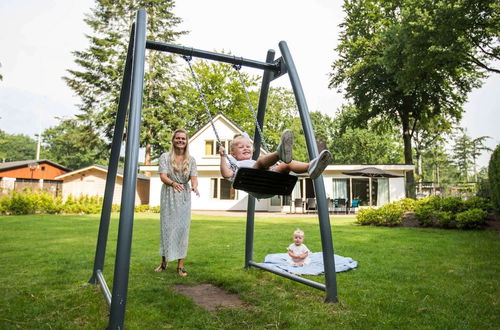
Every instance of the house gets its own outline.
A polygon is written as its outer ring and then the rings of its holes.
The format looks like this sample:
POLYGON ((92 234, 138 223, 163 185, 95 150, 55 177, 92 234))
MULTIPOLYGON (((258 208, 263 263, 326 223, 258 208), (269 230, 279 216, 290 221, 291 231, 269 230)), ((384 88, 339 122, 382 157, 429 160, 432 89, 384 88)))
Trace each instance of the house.
MULTIPOLYGON (((104 197, 105 186, 108 172, 107 167, 102 165, 92 165, 87 167, 60 175, 56 179, 63 181, 62 192, 63 198, 67 198, 70 195, 77 197, 81 195, 104 197)), ((136 205, 149 204, 150 178, 142 174, 138 174, 136 187, 135 202, 136 205)), ((123 181, 123 170, 118 168, 112 204, 120 204, 121 200, 123 181)))
POLYGON ((70 171, 70 169, 46 159, 40 160, 29 160, 0 163, 0 194, 12 190, 22 191, 26 188, 30 188, 34 190, 41 189, 52 193, 57 196, 60 195, 62 185, 62 181, 55 178, 58 176, 70 171))
MULTIPOLYGON (((220 157, 217 153, 217 139, 209 122, 190 138, 189 153, 196 159, 197 165, 200 197, 192 196, 192 210, 212 210, 243 211, 247 209, 248 194, 243 191, 233 189, 230 182, 222 178, 219 171, 220 157)), ((405 197, 405 177, 391 178, 379 178, 355 177, 341 174, 345 171, 371 166, 403 175, 406 171, 414 171, 414 165, 329 165, 323 173, 323 177, 327 196, 331 200, 339 198, 352 200, 357 198, 360 206, 374 205, 379 206, 405 197), (371 186, 371 198, 369 191, 371 186)), ((298 176, 298 181, 291 196, 278 196, 268 199, 256 200, 256 211, 290 211, 299 206, 294 203, 298 198, 304 202, 315 197, 312 180, 304 174, 298 176)), ((219 114, 212 119, 222 143, 226 144, 226 150, 229 150, 228 146, 234 134, 243 132, 238 126, 222 114, 219 114)), ((139 170, 151 173, 149 206, 157 206, 160 202, 161 181, 157 172, 159 166, 141 166, 139 170)), ((304 208, 306 204, 301 204, 300 207, 304 208)))

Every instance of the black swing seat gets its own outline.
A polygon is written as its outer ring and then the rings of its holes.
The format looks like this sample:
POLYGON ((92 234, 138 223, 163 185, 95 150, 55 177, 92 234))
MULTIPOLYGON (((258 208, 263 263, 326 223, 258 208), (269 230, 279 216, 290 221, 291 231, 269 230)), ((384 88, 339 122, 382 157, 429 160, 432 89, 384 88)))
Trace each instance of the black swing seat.
POLYGON ((253 193, 273 195, 291 195, 292 192, 297 181, 297 176, 277 172, 266 170, 251 168, 239 168, 233 182, 233 188, 253 193))

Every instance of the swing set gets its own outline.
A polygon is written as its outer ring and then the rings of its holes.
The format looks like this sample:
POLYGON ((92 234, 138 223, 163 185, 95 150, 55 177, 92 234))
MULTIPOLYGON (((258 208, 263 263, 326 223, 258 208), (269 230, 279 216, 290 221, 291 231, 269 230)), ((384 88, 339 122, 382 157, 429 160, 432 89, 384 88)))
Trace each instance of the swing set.
MULTIPOLYGON (((305 98, 295 66, 286 42, 280 41, 279 46, 282 56, 275 60, 275 50, 268 50, 265 62, 159 42, 146 40, 146 11, 139 9, 131 31, 113 137, 95 255, 93 272, 89 284, 99 284, 110 309, 108 329, 123 329, 125 315, 129 274, 139 149, 145 58, 146 49, 168 52, 182 55, 189 59, 196 57, 233 64, 238 67, 245 66, 263 70, 263 75, 257 111, 255 116, 256 126, 254 137, 254 149, 253 160, 259 156, 260 146, 264 142, 261 128, 263 124, 270 82, 285 74, 289 75, 299 112, 310 160, 318 156, 318 151, 305 98), (128 123, 122 193, 112 292, 110 291, 103 274, 105 254, 109 228, 113 196, 120 155, 121 142, 128 113, 128 123)), ((250 194, 248 199, 245 250, 245 268, 254 267, 262 269, 326 292, 325 302, 338 302, 333 246, 326 194, 323 180, 320 176, 312 181, 317 199, 317 206, 325 272, 325 284, 319 283, 257 263, 253 260, 253 244, 255 205, 255 198, 250 194)), ((277 195, 289 195, 296 181, 296 177, 289 175, 253 169, 241 169, 232 187, 250 192, 277 195)), ((220 142, 209 112, 208 112, 213 128, 220 142)), ((203 94, 199 91, 203 101, 203 94)))

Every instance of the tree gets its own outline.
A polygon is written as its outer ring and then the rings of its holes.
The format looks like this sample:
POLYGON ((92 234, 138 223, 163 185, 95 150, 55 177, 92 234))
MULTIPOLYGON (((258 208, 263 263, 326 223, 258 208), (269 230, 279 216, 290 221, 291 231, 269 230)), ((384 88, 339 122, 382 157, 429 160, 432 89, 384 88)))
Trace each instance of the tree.
MULTIPOLYGON (((174 5, 174 0, 120 0, 114 1, 96 0, 96 6, 84 21, 93 29, 93 34, 87 36, 90 45, 86 50, 74 52, 75 62, 80 66, 81 70, 68 70, 69 75, 63 78, 71 89, 83 100, 80 108, 82 112, 81 116, 84 120, 94 122, 99 134, 94 136, 112 138, 113 130, 129 38, 131 25, 135 18, 137 9, 144 7, 148 15, 147 28, 147 39, 165 42, 171 42, 184 32, 175 31, 175 26, 182 21, 171 13, 174 5)), ((140 143, 145 149, 145 164, 150 164, 151 156, 151 147, 159 137, 165 135, 177 125, 178 114, 173 111, 171 88, 173 77, 172 69, 173 57, 162 52, 149 51, 146 56, 145 77, 141 136, 140 143)))
MULTIPOLYGON (((255 130, 255 116, 247 101, 244 89, 239 79, 237 71, 228 64, 218 62, 202 61, 197 61, 192 64, 198 83, 203 94, 211 116, 213 117, 220 112, 230 119, 246 132, 252 136, 255 130)), ((284 88, 270 88, 268 97, 264 124, 262 128, 266 145, 270 150, 274 150, 279 142, 282 131, 291 125, 295 111, 295 103, 292 92, 284 88)), ((181 74, 174 89, 176 94, 175 99, 175 108, 182 113, 186 129, 192 134, 208 122, 209 118, 189 69, 185 69, 181 74)), ((246 87, 253 110, 257 112, 260 82, 260 77, 251 75, 241 72, 242 79, 246 87)), ((164 144, 159 149, 164 150, 170 139, 162 139, 164 144)))
MULTIPOLYGON (((460 119, 467 93, 480 86, 482 78, 486 76, 485 71, 497 72, 488 63, 498 58, 500 26, 497 0, 471 1, 461 0, 452 2, 444 0, 429 1, 423 0, 345 0, 346 20, 340 25, 343 29, 337 49, 339 56, 332 67, 330 87, 343 87, 346 97, 351 99, 359 110, 355 122, 369 121, 375 118, 391 122, 399 128, 402 135, 405 163, 413 164, 412 140, 416 130, 427 130, 432 124, 438 116, 441 122, 455 122, 460 119)), ((409 186, 414 185, 414 174, 409 172, 407 178, 409 186)), ((409 196, 414 196, 414 191, 408 191, 409 196)))
POLYGON ((470 138, 466 133, 464 129, 460 129, 461 134, 455 138, 455 143, 453 147, 453 153, 455 162, 461 173, 462 179, 463 177, 468 184, 469 181, 469 170, 472 165, 471 160, 471 156, 470 152, 471 148, 471 142, 470 138))
POLYGON ((97 131, 91 122, 86 122, 80 118, 74 119, 64 119, 56 126, 46 129, 42 134, 44 146, 42 150, 42 155, 46 158, 50 159, 64 166, 74 170, 94 164, 108 165, 109 151, 105 143, 98 135, 97 131))
POLYGON ((8 161, 6 162, 14 161, 31 160, 35 159, 37 143, 34 139, 26 135, 20 134, 16 134, 12 135, 0 130, 0 160, 3 162, 8 161))
POLYGON ((500 145, 497 145, 491 156, 488 167, 488 178, 491 197, 493 206, 497 213, 500 214, 500 145))
POLYGON ((477 159, 482 153, 482 151, 491 151, 491 149, 485 146, 484 143, 486 139, 491 138, 488 136, 481 136, 474 139, 467 135, 467 130, 461 127, 455 139, 455 143, 453 147, 454 158, 456 163, 468 183, 469 181, 469 176, 471 169, 474 175, 474 182, 477 182, 477 159))
POLYGON ((402 162, 402 147, 395 137, 396 133, 393 128, 381 122, 373 121, 364 125, 357 125, 353 127, 352 121, 356 116, 358 110, 353 106, 344 106, 336 115, 332 122, 331 127, 329 149, 332 153, 334 163, 339 164, 393 164, 402 162))
POLYGON ((486 139, 492 138, 489 136, 481 136, 471 140, 471 148, 472 146, 471 153, 472 163, 473 167, 474 179, 476 183, 478 182, 478 178, 477 161, 478 157, 482 155, 483 151, 492 151, 492 149, 488 147, 484 144, 486 139))
MULTIPOLYGON (((424 177, 423 154, 429 149, 433 149, 438 143, 445 144, 445 134, 451 134, 452 130, 452 125, 441 116, 437 116, 430 119, 424 129, 420 129, 420 127, 416 127, 413 136, 413 142, 415 153, 415 159, 417 167, 418 185, 418 190, 421 194, 422 182, 424 177)), ((427 153, 427 155, 431 155, 434 153, 427 153)), ((438 155, 442 155, 439 152, 438 155)))

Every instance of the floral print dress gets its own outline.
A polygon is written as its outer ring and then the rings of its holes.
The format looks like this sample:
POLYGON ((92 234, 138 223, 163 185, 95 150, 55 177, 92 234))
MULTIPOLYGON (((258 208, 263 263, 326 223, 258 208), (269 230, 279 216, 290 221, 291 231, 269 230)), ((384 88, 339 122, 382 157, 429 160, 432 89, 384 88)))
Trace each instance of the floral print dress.
POLYGON ((159 161, 159 169, 158 173, 166 173, 170 179, 184 185, 185 190, 175 193, 173 187, 163 184, 161 189, 160 212, 160 255, 165 257, 167 261, 186 258, 187 253, 191 214, 191 189, 188 182, 192 176, 197 176, 197 166, 194 158, 190 156, 187 174, 175 172, 169 160, 170 151, 161 155, 159 161))

